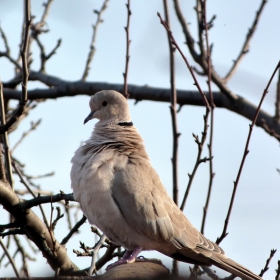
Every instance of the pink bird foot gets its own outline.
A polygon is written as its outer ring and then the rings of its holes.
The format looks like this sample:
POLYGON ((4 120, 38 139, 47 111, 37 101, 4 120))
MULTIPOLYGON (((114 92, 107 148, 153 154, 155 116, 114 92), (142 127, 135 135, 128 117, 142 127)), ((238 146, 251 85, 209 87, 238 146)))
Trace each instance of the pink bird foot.
POLYGON ((107 266, 106 271, 112 268, 122 264, 133 263, 135 262, 137 257, 140 253, 142 250, 142 248, 141 247, 137 247, 134 251, 126 251, 122 258, 114 263, 107 266))

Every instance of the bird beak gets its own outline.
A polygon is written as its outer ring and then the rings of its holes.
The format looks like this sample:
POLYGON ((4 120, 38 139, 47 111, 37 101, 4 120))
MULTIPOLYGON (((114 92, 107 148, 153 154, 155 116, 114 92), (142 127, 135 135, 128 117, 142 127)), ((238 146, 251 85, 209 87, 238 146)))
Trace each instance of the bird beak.
POLYGON ((85 124, 90 120, 91 120, 95 112, 96 111, 91 111, 89 115, 85 118, 84 123, 85 124))

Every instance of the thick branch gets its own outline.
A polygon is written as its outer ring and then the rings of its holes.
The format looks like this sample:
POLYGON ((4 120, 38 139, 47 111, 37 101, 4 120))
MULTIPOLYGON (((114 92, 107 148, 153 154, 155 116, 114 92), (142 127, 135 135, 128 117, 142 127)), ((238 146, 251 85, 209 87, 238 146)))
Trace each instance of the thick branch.
MULTIPOLYGON (((96 82, 92 82, 92 83, 79 81, 75 82, 69 82, 61 80, 57 78, 39 73, 31 73, 32 78, 40 81, 44 80, 44 82, 54 88, 46 89, 40 89, 30 90, 28 96, 29 100, 46 99, 54 99, 62 97, 72 97, 78 95, 86 95, 91 96, 96 92, 102 90, 116 90, 123 94, 123 84, 119 84, 96 82)), ((225 108, 238 114, 250 120, 253 120, 257 107, 244 98, 237 95, 237 100, 231 100, 219 92, 213 90, 213 98, 215 101, 215 106, 221 108, 225 108)), ((160 88, 155 88, 147 86, 128 85, 129 98, 138 101, 144 100, 166 102, 170 102, 170 89, 160 88)), ((267 132, 280 141, 280 125, 273 119, 275 118, 261 109, 259 116, 256 122, 256 125, 262 127, 267 132)), ((181 105, 186 105, 205 106, 198 91, 182 90, 177 90, 177 104, 181 105)), ((16 90, 4 88, 4 99, 20 99, 21 92, 16 90)), ((209 100, 209 96, 206 92, 206 96, 209 100)), ((3 131, 0 127, 0 133, 3 131)))
POLYGON ((25 207, 21 207, 22 201, 18 197, 11 189, 9 185, 5 182, 1 180, 0 183, 0 202, 7 211, 12 214, 21 227, 25 232, 29 239, 32 240, 43 254, 43 255, 47 260, 51 267, 55 270, 59 267, 61 275, 69 274, 73 271, 79 270, 72 262, 68 257, 66 249, 56 241, 56 255, 52 254, 51 250, 53 242, 49 233, 45 225, 33 211, 25 207))

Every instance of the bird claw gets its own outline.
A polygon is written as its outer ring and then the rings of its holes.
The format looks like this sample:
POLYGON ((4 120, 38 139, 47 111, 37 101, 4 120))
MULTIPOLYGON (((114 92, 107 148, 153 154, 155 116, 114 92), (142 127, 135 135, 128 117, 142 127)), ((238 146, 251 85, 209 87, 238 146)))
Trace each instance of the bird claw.
POLYGON ((107 266, 106 271, 108 271, 110 269, 119 265, 130 263, 134 263, 135 262, 138 255, 142 250, 142 248, 141 247, 137 247, 134 251, 126 251, 122 258, 114 263, 107 266))

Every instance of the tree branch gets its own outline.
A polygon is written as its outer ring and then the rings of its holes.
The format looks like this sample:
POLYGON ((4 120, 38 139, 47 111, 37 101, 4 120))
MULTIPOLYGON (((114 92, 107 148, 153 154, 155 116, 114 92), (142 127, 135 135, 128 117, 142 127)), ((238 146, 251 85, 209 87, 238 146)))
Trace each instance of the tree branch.
POLYGON ((257 25, 259 21, 261 14, 264 9, 264 7, 268 0, 262 0, 261 4, 259 8, 256 13, 256 15, 251 28, 250 27, 244 43, 238 56, 236 60, 234 60, 234 62, 231 68, 227 74, 224 79, 225 82, 228 82, 230 79, 235 73, 241 61, 245 55, 246 54, 249 52, 249 47, 250 43, 255 31, 256 31, 257 25))
MULTIPOLYGON (((117 84, 101 82, 94 82, 90 83, 86 82, 67 82, 51 76, 45 75, 41 73, 36 73, 33 77, 39 78, 53 87, 49 89, 41 89, 29 90, 28 98, 31 100, 54 99, 68 96, 69 97, 80 95, 86 95, 90 96, 97 91, 106 90, 116 90, 123 94, 123 84, 117 84)), ((217 91, 213 91, 213 97, 216 107, 221 108, 225 108, 238 114, 252 121, 257 107, 241 96, 236 95, 237 99, 233 101, 217 91)), ((155 88, 147 86, 128 85, 128 90, 130 94, 129 98, 138 101, 145 100, 166 102, 170 102, 170 89, 160 88, 155 88)), ((280 125, 275 122, 274 117, 262 110, 261 109, 256 124, 256 125, 263 128, 267 132, 280 141, 280 125)), ((205 106, 198 91, 182 90, 177 89, 177 102, 180 106, 185 105, 205 106)), ((4 88, 4 98, 20 100, 20 91, 4 88)), ((0 133, 3 133, 3 129, 0 128, 0 133)), ((209 99, 208 92, 205 96, 209 99)))
POLYGON ((94 11, 97 15, 97 17, 95 25, 91 26, 93 27, 93 33, 91 42, 90 46, 90 50, 88 56, 84 72, 81 79, 83 81, 85 81, 89 73, 90 67, 90 65, 94 56, 96 48, 95 47, 97 32, 99 26, 103 21, 103 19, 101 17, 103 13, 107 7, 109 0, 105 0, 100 10, 99 11, 95 10, 94 11))
POLYGON ((271 83, 275 75, 280 67, 280 61, 279 61, 264 91, 252 122, 249 126, 249 131, 244 151, 240 166, 238 172, 236 179, 234 182, 234 186, 230 203, 226 219, 225 219, 223 231, 221 235, 216 241, 217 244, 221 244, 220 243, 227 235, 227 228, 232 210, 236 192, 239 181, 243 168, 246 158, 249 152, 249 150, 248 150, 253 128, 255 125, 259 115, 261 106, 265 97, 267 94, 271 83))
POLYGON ((131 13, 132 15, 130 8, 130 0, 127 0, 127 5, 126 3, 127 11, 127 23, 125 27, 124 26, 126 33, 126 53, 125 68, 125 72, 123 73, 124 81, 124 88, 123 93, 126 99, 129 98, 129 95, 127 87, 128 76, 128 72, 130 55, 129 53, 131 40, 130 39, 129 35, 130 21, 131 13))
MULTIPOLYGON (((8 183, 7 183, 0 179, 0 202, 7 211, 14 216, 15 220, 19 223, 21 228, 23 229, 30 240, 34 242, 43 255, 47 260, 51 267, 55 270, 60 267, 60 275, 72 274, 70 273, 79 269, 72 263, 67 254, 65 247, 60 244, 56 241, 57 247, 58 249, 55 256, 51 253, 50 248, 52 248, 52 240, 50 235, 45 225, 39 218, 30 208, 26 208, 27 204, 19 199, 15 193, 11 189, 8 183)), ((54 201, 59 198, 64 199, 68 196, 70 197, 70 195, 65 195, 60 194, 52 197, 54 201)), ((31 204, 35 206, 39 202, 31 204)), ((40 197, 32 200, 40 199, 40 197)), ((51 200, 48 198, 49 202, 51 200)))
POLYGON ((13 259, 9 253, 9 252, 6 247, 4 243, 3 244, 2 239, 0 236, 0 245, 5 253, 5 254, 9 260, 10 264, 11 264, 15 273, 18 278, 20 277, 20 275, 13 259))

